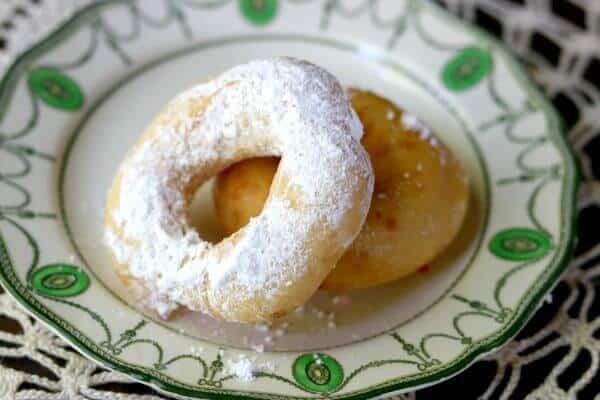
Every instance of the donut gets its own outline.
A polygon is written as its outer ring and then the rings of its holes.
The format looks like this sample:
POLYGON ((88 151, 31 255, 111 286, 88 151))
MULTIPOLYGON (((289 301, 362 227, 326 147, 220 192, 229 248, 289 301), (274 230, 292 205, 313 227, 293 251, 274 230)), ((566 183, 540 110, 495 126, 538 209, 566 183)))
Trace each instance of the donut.
MULTIPOLYGON (((380 285, 412 274, 425 264, 430 262, 447 247, 460 230, 468 207, 469 189, 466 175, 459 161, 422 121, 408 114, 389 101, 371 92, 350 89, 351 103, 358 114, 365 130, 362 142, 370 156, 375 174, 375 188, 368 216, 360 234, 322 284, 324 290, 343 291, 380 285)), ((217 216, 224 234, 233 234, 261 211, 279 162, 275 157, 249 159, 232 166, 218 175, 213 192, 217 216)))
POLYGON ((319 287, 360 231, 369 209, 374 180, 369 158, 360 142, 363 130, 360 121, 350 105, 347 95, 334 76, 317 66, 291 57, 252 62, 233 68, 212 81, 192 88, 175 97, 157 117, 125 156, 109 190, 105 214, 105 236, 117 273, 138 298, 138 302, 166 317, 180 307, 203 312, 217 319, 239 322, 271 321, 305 303, 319 287), (231 165, 244 159, 261 156, 277 156, 281 159, 263 210, 236 233, 216 244, 203 240, 189 222, 188 206, 199 186, 231 165))

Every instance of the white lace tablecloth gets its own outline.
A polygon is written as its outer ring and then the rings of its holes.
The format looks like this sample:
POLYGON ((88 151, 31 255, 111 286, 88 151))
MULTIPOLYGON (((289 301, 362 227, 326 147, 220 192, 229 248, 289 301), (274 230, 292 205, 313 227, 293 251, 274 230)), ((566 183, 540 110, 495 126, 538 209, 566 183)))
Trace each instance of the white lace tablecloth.
MULTIPOLYGON (((580 241, 577 255, 565 277, 523 332, 510 344, 451 380, 427 389, 398 397, 402 399, 452 398, 452 393, 460 393, 461 399, 600 399, 600 296, 595 295, 600 286, 600 184, 597 180, 600 176, 600 0, 444 0, 439 2, 451 11, 484 27, 507 42, 531 69, 534 76, 563 115, 569 128, 569 139, 581 162, 585 181, 580 194, 580 241)), ((84 358, 22 311, 7 294, 0 294, 0 399, 138 399, 155 400, 165 398, 146 387, 132 382, 121 374, 106 371, 84 358)), ((0 0, 0 74, 4 71, 13 58, 88 0, 0 0)))

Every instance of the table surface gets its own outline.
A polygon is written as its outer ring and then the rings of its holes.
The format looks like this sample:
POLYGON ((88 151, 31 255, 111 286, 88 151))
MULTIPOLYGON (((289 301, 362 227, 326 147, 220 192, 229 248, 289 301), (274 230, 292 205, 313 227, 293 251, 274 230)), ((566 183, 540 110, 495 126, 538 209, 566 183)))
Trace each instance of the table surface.
MULTIPOLYGON (((579 201, 579 243, 575 258, 563 279, 519 336, 500 351, 475 364, 451 380, 414 393, 397 396, 397 399, 439 399, 460 391, 461 399, 600 399, 600 297, 595 294, 600 288, 600 219, 600 76, 600 0, 438 0, 450 11, 483 27, 505 41, 530 69, 534 77, 561 113, 569 129, 568 138, 581 162, 584 178, 579 201)), ((81 356, 22 311, 7 294, 0 294, 0 399, 149 399, 156 400, 165 398, 147 387, 132 382, 120 374, 104 370, 81 356)), ((87 0, 3 0, 0 4, 0 74, 18 53, 40 37, 87 0)))

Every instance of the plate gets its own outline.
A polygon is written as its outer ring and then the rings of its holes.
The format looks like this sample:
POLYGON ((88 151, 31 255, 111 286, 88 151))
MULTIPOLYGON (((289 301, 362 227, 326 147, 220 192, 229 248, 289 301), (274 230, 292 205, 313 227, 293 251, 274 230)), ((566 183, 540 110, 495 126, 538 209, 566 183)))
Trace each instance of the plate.
MULTIPOLYGON (((412 390, 444 380, 511 339, 529 318, 566 267, 574 247, 574 204, 578 175, 574 160, 565 143, 560 119, 514 59, 495 40, 457 20, 429 2, 385 0, 226 0, 112 0, 86 7, 15 61, 0 83, 0 275, 3 285, 24 307, 82 353, 104 365, 174 396, 205 398, 309 398, 354 399, 412 390), (413 277, 380 288, 336 296, 320 292, 306 307, 272 327, 220 323, 191 312, 166 322, 139 311, 110 268, 107 249, 101 244, 104 195, 123 155, 164 103, 181 90, 244 61, 282 55, 308 59, 332 71, 344 84, 374 90, 427 121, 460 158, 468 171, 473 191, 470 214, 459 238, 442 257, 413 277)), ((192 209, 206 237, 214 237, 214 219, 208 184, 198 193, 192 209)))

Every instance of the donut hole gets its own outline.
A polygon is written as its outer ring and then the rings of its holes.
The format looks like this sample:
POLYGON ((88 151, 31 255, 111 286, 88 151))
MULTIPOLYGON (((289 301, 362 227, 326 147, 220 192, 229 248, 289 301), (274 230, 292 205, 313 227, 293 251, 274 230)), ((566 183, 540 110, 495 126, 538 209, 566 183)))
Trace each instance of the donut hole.
POLYGON ((227 168, 198 187, 192 197, 188 211, 189 224, 197 231, 201 238, 213 244, 217 244, 235 233, 247 225, 250 219, 259 215, 262 211, 272 184, 280 157, 258 157, 243 160, 227 168), (234 199, 236 203, 241 202, 247 206, 237 207, 226 202, 234 199), (248 168, 235 168, 239 165, 248 165, 248 168), (227 179, 232 174, 236 174, 236 179, 227 179), (217 185, 221 178, 226 184, 217 185))
POLYGON ((222 231, 218 218, 212 193, 215 183, 215 178, 212 178, 201 185, 194 194, 188 210, 189 221, 191 226, 197 231, 201 238, 213 244, 217 244, 229 236, 222 231))
POLYGON ((201 238, 213 244, 217 244, 235 233, 247 225, 251 218, 258 216, 262 211, 267 198, 281 157, 257 157, 242 160, 223 170, 215 177, 208 180, 198 187, 192 197, 188 210, 189 224, 197 231, 201 238), (226 201, 233 201, 237 204, 241 202, 246 207, 238 207, 226 201), (228 179, 232 174, 236 175, 235 179, 228 179), (221 180, 226 184, 217 184, 221 180), (248 168, 238 168, 242 165, 248 168))
POLYGON ((214 182, 214 189, 213 204, 215 208, 217 222, 220 231, 225 235, 231 235, 246 226, 250 219, 259 215, 262 211, 270 190, 280 159, 279 157, 259 157, 244 160, 231 166, 219 174, 214 182), (238 206, 243 203, 243 207, 238 206))

